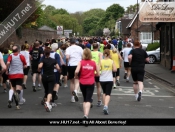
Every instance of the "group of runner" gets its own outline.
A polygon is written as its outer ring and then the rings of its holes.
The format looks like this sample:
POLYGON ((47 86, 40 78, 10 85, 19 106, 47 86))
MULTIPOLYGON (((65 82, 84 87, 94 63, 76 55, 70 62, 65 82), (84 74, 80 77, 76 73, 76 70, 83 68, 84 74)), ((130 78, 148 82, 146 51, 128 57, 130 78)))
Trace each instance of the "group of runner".
POLYGON ((36 40, 31 50, 27 40, 23 46, 15 45, 11 45, 9 49, 5 49, 2 51, 3 55, 0 52, 0 57, 1 71, 3 79, 3 87, 5 92, 7 92, 7 88, 10 88, 9 92, 9 96, 8 107, 11 108, 12 106, 12 101, 14 100, 16 104, 16 108, 19 109, 21 104, 25 103, 25 99, 23 97, 23 89, 27 88, 26 84, 29 71, 31 66, 32 73, 33 89, 34 93, 37 91, 36 82, 36 78, 38 74, 38 89, 41 89, 41 81, 45 91, 44 96, 41 102, 45 107, 46 111, 50 112, 56 105, 53 101, 57 99, 59 88, 62 85, 60 80, 64 80, 63 87, 68 87, 67 82, 68 78, 70 81, 70 102, 76 102, 79 100, 78 95, 79 87, 81 91, 83 96, 83 100, 84 118, 87 119, 89 114, 90 108, 92 107, 94 87, 98 88, 97 89, 97 100, 98 98, 97 106, 104 104, 103 111, 105 115, 109 114, 108 110, 112 88, 116 88, 116 86, 120 86, 120 69, 123 63, 125 68, 125 72, 124 79, 129 83, 129 78, 131 73, 134 82, 133 86, 137 102, 140 101, 143 88, 143 84, 144 72, 145 61, 148 61, 148 56, 146 52, 140 48, 140 42, 134 42, 134 44, 129 41, 124 45, 121 43, 121 39, 117 40, 114 38, 101 38, 91 38, 87 40, 83 40, 80 38, 69 38, 65 42, 59 43, 54 39, 47 41, 44 43, 36 40), (101 97, 101 88, 104 94, 101 97))

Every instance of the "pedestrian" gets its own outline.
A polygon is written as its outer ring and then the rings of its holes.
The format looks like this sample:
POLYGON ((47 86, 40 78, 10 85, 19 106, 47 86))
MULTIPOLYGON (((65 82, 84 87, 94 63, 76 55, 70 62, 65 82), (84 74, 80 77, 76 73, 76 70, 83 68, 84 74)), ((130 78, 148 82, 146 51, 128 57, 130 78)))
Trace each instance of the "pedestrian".
POLYGON ((41 60, 38 66, 38 70, 40 73, 42 69, 43 74, 42 75, 42 81, 45 91, 45 95, 46 101, 44 105, 45 105, 45 108, 47 112, 50 112, 52 108, 52 105, 50 104, 52 97, 52 95, 55 83, 56 78, 55 76, 54 69, 58 70, 59 72, 60 68, 56 60, 50 57, 50 52, 51 52, 50 48, 46 47, 44 51, 44 56, 46 56, 42 59, 41 60))
POLYGON ((133 82, 133 87, 135 95, 137 101, 141 101, 141 98, 144 86, 143 85, 144 76, 145 72, 144 67, 145 69, 145 61, 148 62, 149 62, 149 58, 147 52, 140 48, 140 42, 136 41, 135 43, 134 41, 134 49, 132 49, 128 57, 129 63, 131 66, 131 73, 134 83, 133 82))
POLYGON ((113 81, 113 77, 112 72, 116 72, 117 71, 114 61, 109 58, 110 56, 110 51, 109 49, 105 49, 103 54, 104 58, 104 59, 101 60, 100 65, 101 72, 100 79, 100 83, 103 90, 103 102, 104 106, 103 110, 104 114, 108 114, 108 107, 110 99, 111 91, 112 91, 113 81))
POLYGON ((129 82, 129 78, 131 73, 131 66, 129 64, 128 56, 130 52, 132 49, 131 45, 132 44, 128 43, 126 48, 125 48, 121 51, 124 61, 124 66, 125 70, 124 79, 126 79, 126 82, 129 82))
MULTIPOLYGON (((5 94, 7 91, 7 87, 10 88, 10 83, 9 82, 8 75, 6 73, 1 71, 2 76, 3 80, 3 86, 5 94)), ((3 51, 4 55, 3 53, 3 60, 5 64, 7 63, 7 59, 9 55, 8 53, 8 49, 6 47, 3 51)))
POLYGON ((119 53, 122 49, 123 45, 122 38, 119 39, 118 48, 119 53))
POLYGON ((76 40, 73 38, 71 38, 70 41, 71 46, 66 49, 66 64, 68 67, 68 77, 70 80, 70 90, 72 95, 71 99, 71 103, 72 102, 78 101, 78 96, 77 94, 79 86, 79 79, 73 77, 75 77, 74 73, 75 75, 76 66, 77 68, 78 63, 82 60, 83 50, 80 46, 75 45, 76 40))
MULTIPOLYGON (((100 62, 102 59, 102 55, 103 57, 102 52, 101 54, 98 50, 98 45, 99 44, 95 43, 93 45, 93 51, 91 51, 92 56, 92 60, 94 60, 99 68, 100 62)), ((95 77, 94 75, 97 89, 97 98, 98 100, 97 105, 99 108, 102 104, 101 97, 101 88, 99 78, 99 74, 96 74, 95 72, 95 77)))
POLYGON ((119 52, 115 47, 112 51, 110 49, 110 57, 113 61, 114 62, 117 69, 117 71, 115 72, 113 72, 113 88, 116 88, 116 82, 118 87, 119 85, 120 87, 120 69, 122 66, 122 62, 123 60, 119 52))
POLYGON ((36 92, 36 79, 38 73, 38 89, 41 89, 41 72, 38 72, 38 66, 40 59, 43 55, 43 51, 39 48, 40 46, 40 44, 37 40, 34 45, 34 47, 30 53, 30 56, 32 64, 32 71, 33 75, 32 77, 33 85, 32 89, 33 87, 33 92, 36 92))
POLYGON ((8 59, 7 60, 7 67, 8 67, 6 71, 6 74, 8 74, 8 79, 9 77, 12 87, 13 88, 9 90, 9 98, 8 107, 11 108, 12 98, 13 94, 14 96, 15 101, 16 105, 16 108, 19 109, 20 109, 19 102, 19 96, 23 97, 23 92, 21 92, 22 88, 23 80, 24 77, 23 68, 27 68, 27 64, 25 58, 21 53, 20 55, 20 46, 18 45, 14 45, 12 48, 13 53, 9 55, 8 59), (9 68, 9 72, 8 70, 9 68))
POLYGON ((94 74, 96 71, 96 75, 99 76, 99 72, 97 64, 96 65, 95 61, 91 60, 92 59, 92 55, 90 50, 89 48, 85 48, 83 52, 83 60, 79 62, 77 67, 75 71, 75 78, 78 78, 79 76, 80 82, 80 89, 81 89, 84 101, 83 102, 84 118, 87 119, 88 119, 88 117, 90 109, 92 96, 93 96, 94 88, 95 78, 94 80, 95 74, 94 74))
POLYGON ((64 80, 64 85, 63 85, 65 88, 68 87, 67 82, 67 72, 66 59, 66 50, 68 46, 67 44, 62 44, 61 49, 61 51, 63 56, 62 60, 63 58, 64 64, 63 63, 62 68, 61 72, 62 70, 62 75, 60 76, 62 76, 60 80, 64 80))

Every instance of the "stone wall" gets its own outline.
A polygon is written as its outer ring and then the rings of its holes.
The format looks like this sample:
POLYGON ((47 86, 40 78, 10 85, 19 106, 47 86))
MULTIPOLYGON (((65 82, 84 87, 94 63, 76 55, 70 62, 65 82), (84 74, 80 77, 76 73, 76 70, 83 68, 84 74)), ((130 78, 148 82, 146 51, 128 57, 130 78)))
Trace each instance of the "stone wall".
POLYGON ((11 42, 14 42, 16 44, 20 44, 20 45, 24 44, 25 41, 28 41, 28 44, 32 44, 36 41, 34 40, 42 40, 40 41, 44 42, 48 39, 52 39, 53 38, 57 39, 58 37, 57 32, 51 31, 49 31, 37 30, 24 28, 24 29, 21 30, 21 34, 22 36, 20 39, 17 35, 15 31, 3 44, 2 45, 2 46, 7 47, 9 46, 11 42))

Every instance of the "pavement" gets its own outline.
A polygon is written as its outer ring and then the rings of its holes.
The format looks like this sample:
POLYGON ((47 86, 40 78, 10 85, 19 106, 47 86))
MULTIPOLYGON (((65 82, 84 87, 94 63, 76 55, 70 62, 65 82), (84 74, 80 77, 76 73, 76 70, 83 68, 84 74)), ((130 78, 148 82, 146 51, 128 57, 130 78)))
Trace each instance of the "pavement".
POLYGON ((174 88, 175 88, 175 72, 171 72, 173 71, 167 69, 160 64, 146 64, 145 67, 145 71, 150 74, 162 80, 163 81, 167 82, 168 83, 174 88))

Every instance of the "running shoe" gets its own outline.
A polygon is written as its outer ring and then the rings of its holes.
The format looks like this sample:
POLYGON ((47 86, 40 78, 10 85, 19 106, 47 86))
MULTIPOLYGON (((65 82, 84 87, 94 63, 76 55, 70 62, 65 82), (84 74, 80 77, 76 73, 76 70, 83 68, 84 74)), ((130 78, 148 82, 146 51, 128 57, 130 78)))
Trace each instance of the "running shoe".
POLYGON ((64 88, 67 88, 69 86, 66 84, 65 83, 64 88))
POLYGON ((75 98, 73 98, 75 97, 71 98, 71 102, 74 103, 75 102, 75 98))
POLYGON ((139 92, 138 95, 137 101, 141 101, 141 92, 139 92))
POLYGON ((126 82, 129 82, 129 79, 127 77, 126 82))
POLYGON ((97 102, 97 106, 100 107, 102 105, 102 101, 101 100, 97 102))
POLYGON ((127 73, 124 74, 124 79, 126 79, 127 75, 127 73))
POLYGON ((42 90, 42 87, 40 86, 38 86, 38 90, 42 90))
POLYGON ((22 100, 19 101, 20 106, 21 105, 25 103, 26 101, 23 97, 22 100))
POLYGON ((8 103, 8 108, 11 108, 12 106, 12 101, 9 100, 8 103))
POLYGON ((52 106, 47 102, 43 105, 45 105, 45 108, 47 112, 51 112, 52 106))
POLYGON ((78 96, 76 92, 74 90, 72 93, 74 97, 76 102, 78 102, 79 98, 78 100, 78 96))
POLYGON ((7 91, 8 90, 4 89, 4 93, 7 93, 7 91))
POLYGON ((17 111, 18 110, 22 108, 18 105, 19 106, 16 106, 17 111))
POLYGON ((113 87, 115 90, 116 88, 116 84, 114 82, 113 87))
POLYGON ((22 88, 25 89, 27 89, 25 85, 26 84, 22 84, 22 88))
MULTIPOLYGON (((86 120, 88 119, 88 118, 85 114, 83 118, 86 120)), ((85 127, 88 127, 88 123, 87 125, 85 121, 85 127)))
POLYGON ((56 103, 52 102, 51 105, 52 107, 56 107, 58 105, 56 103))
POLYGON ((36 87, 35 86, 31 87, 33 88, 33 92, 36 92, 36 87))
POLYGON ((117 86, 120 86, 120 82, 121 81, 117 80, 117 86))
POLYGON ((105 115, 108 115, 109 114, 108 109, 107 107, 104 107, 103 111, 105 115))

